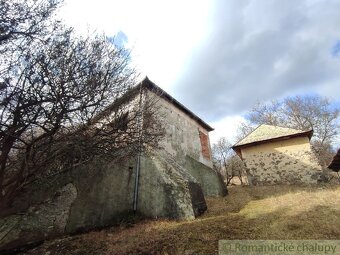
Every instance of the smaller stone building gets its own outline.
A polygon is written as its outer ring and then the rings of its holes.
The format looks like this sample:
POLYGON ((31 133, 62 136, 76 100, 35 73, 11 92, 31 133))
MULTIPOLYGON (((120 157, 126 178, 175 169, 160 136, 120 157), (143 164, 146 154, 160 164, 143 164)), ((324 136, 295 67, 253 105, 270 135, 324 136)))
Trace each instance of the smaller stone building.
POLYGON ((328 167, 330 169, 336 172, 339 172, 340 170, 340 148, 337 152, 337 153, 334 157, 332 161, 328 167))
POLYGON ((303 131, 289 128, 267 125, 261 125, 231 148, 244 160, 247 168, 248 181, 250 185, 277 184, 316 183, 322 174, 321 167, 318 163, 316 158, 311 149, 310 140, 314 130, 303 131))
POLYGON ((338 181, 340 184, 340 149, 338 149, 338 150, 332 161, 328 167, 330 169, 335 172, 333 174, 333 175, 338 181))

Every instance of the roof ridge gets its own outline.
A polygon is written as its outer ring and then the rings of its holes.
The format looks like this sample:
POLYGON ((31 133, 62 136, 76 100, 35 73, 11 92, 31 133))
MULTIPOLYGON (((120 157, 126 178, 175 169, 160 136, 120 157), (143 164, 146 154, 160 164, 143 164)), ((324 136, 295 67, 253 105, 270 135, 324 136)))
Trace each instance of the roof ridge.
POLYGON ((165 99, 169 100, 172 104, 185 113, 189 116, 208 131, 209 132, 214 130, 211 126, 204 121, 197 115, 190 110, 185 106, 177 100, 171 95, 153 82, 146 76, 136 87, 141 86, 143 86, 145 83, 146 88, 148 88, 147 84, 148 84, 154 88, 159 92, 161 92, 161 95, 158 95, 165 99))

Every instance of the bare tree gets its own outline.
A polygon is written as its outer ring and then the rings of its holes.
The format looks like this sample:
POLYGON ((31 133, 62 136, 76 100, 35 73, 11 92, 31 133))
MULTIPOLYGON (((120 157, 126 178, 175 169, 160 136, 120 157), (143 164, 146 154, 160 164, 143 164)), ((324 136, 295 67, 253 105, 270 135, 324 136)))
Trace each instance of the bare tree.
POLYGON ((233 178, 236 177, 239 179, 241 185, 247 184, 247 180, 245 183, 245 178, 247 175, 247 170, 245 164, 235 152, 233 152, 231 156, 229 158, 226 165, 226 171, 230 173, 232 173, 232 177, 231 181, 233 181, 233 178))
POLYGON ((25 1, 17 0, 0 0, 0 52, 1 56, 0 63, 0 84, 4 81, 8 71, 16 68, 16 67, 22 60, 23 54, 39 47, 49 40, 50 37, 60 33, 64 33, 61 23, 53 18, 55 11, 61 4, 63 0, 29 0, 25 1))
POLYGON ((254 129, 255 126, 262 124, 276 125, 304 130, 310 129, 314 129, 314 135, 312 141, 312 145, 321 165, 326 166, 329 161, 333 151, 331 146, 334 138, 339 134, 339 115, 340 111, 339 107, 332 106, 329 99, 318 96, 297 96, 286 98, 280 101, 273 101, 267 104, 262 104, 258 103, 250 112, 247 116, 247 122, 242 123, 239 134, 239 138, 241 138, 254 129))
POLYGON ((317 140, 323 145, 328 142, 338 134, 339 124, 337 121, 340 113, 340 108, 336 107, 332 107, 329 99, 316 96, 301 97, 297 96, 292 98, 288 98, 284 100, 284 105, 283 112, 287 119, 286 124, 291 123, 291 126, 297 128, 301 129, 305 129, 312 128, 314 131, 314 135, 317 140))
POLYGON ((245 165, 234 152, 231 147, 231 143, 224 137, 221 137, 215 145, 214 143, 212 148, 213 156, 213 160, 214 168, 218 171, 225 177, 227 185, 230 184, 234 177, 238 177, 242 185, 243 183, 243 178, 245 175, 245 165))
POLYGON ((5 44, 10 42, 8 41, 14 42, 30 40, 37 38, 41 39, 41 35, 47 36, 51 29, 53 29, 51 17, 55 11, 60 5, 62 1, 60 0, 25 0, 27 1, 13 0, 9 1, 5 0, 0 0, 0 44, 5 44))
POLYGON ((213 161, 215 169, 217 170, 224 176, 226 175, 225 171, 224 171, 227 160, 229 157, 231 153, 231 145, 229 141, 224 137, 221 137, 212 147, 213 161))
POLYGON ((253 131, 256 127, 256 125, 252 123, 248 120, 247 119, 239 123, 237 130, 236 139, 238 141, 242 140, 244 138, 253 131))
POLYGON ((135 83, 134 70, 129 67, 130 58, 127 50, 115 47, 105 36, 74 37, 71 29, 66 29, 51 18, 59 2, 51 0, 31 1, 1 1, 1 12, 0 51, 1 56, 0 99, 0 207, 9 207, 19 189, 31 181, 56 171, 61 171, 85 162, 97 156, 112 158, 118 155, 120 148, 126 148, 125 152, 140 149, 140 145, 156 143, 161 131, 153 114, 152 100, 146 100, 144 88, 131 88, 135 83), (13 57, 6 61, 8 54, 9 48, 13 57), (143 122, 139 122, 141 113, 143 113, 143 122))
POLYGON ((261 124, 265 123, 265 124, 277 126, 282 121, 282 117, 283 117, 280 113, 282 104, 276 100, 272 100, 269 104, 262 104, 258 102, 252 109, 248 116, 250 122, 253 123, 257 124, 257 123, 261 124))

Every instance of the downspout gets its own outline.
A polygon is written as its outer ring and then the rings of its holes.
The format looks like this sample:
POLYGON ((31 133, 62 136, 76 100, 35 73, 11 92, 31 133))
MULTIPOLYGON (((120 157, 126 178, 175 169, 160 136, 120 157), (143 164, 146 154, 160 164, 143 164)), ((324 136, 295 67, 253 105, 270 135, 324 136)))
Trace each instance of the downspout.
POLYGON ((135 214, 137 210, 137 205, 139 189, 140 168, 141 159, 142 147, 142 132, 143 118, 142 99, 142 83, 140 86, 139 96, 140 94, 139 102, 138 123, 137 122, 138 128, 138 141, 137 156, 136 169, 135 184, 134 191, 133 206, 133 210, 135 214))

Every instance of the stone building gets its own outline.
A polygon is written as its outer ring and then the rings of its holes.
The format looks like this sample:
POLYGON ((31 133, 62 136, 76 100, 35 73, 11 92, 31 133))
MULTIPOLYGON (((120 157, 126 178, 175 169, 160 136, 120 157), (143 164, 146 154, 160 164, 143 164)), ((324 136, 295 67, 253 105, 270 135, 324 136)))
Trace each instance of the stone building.
POLYGON ((165 133, 160 142, 160 149, 154 150, 147 154, 140 154, 137 161, 135 157, 122 158, 122 160, 109 162, 98 159, 38 182, 32 188, 28 188, 14 203, 18 211, 0 219, 0 251, 36 242, 67 233, 73 233, 111 225, 134 212, 147 217, 161 217, 179 219, 193 219, 204 212, 207 208, 205 201, 205 196, 223 196, 227 194, 226 188, 221 176, 212 169, 211 151, 209 137, 209 132, 213 130, 210 126, 167 93, 146 78, 139 85, 132 89, 138 98, 138 91, 144 90, 146 95, 156 97, 155 107, 164 127, 165 133))
POLYGON ((232 148, 241 158, 245 162, 247 169, 248 182, 253 185, 262 184, 276 184, 283 183, 287 184, 304 183, 316 183, 320 177, 321 172, 321 167, 318 163, 311 149, 310 140, 314 130, 303 131, 289 128, 267 125, 261 125, 243 139, 236 143, 232 148))
POLYGON ((328 167, 328 169, 332 170, 333 172, 334 173, 330 175, 334 177, 340 184, 340 150, 339 148, 337 152, 334 156, 331 162, 328 167))
POLYGON ((334 156, 331 162, 328 167, 330 169, 334 171, 335 172, 339 172, 340 170, 340 150, 339 148, 337 152, 334 156))
POLYGON ((327 168, 333 171, 333 174, 330 175, 336 178, 333 179, 337 179, 338 183, 340 183, 340 150, 339 148, 337 152, 334 156, 331 162, 327 168))
POLYGON ((334 171, 335 172, 339 172, 340 170, 340 149, 338 149, 338 151, 334 156, 331 163, 329 164, 328 168, 334 171))
POLYGON ((155 115, 159 116, 161 122, 165 132, 164 136, 160 142, 160 150, 154 151, 150 154, 146 155, 142 155, 140 166, 140 177, 138 191, 137 210, 146 216, 157 217, 184 218, 188 219, 193 218, 206 210, 206 206, 204 196, 223 196, 227 194, 226 188, 221 175, 212 169, 211 146, 210 148, 209 132, 214 129, 210 126, 174 98, 152 82, 147 77, 133 90, 138 91, 142 88, 144 101, 153 98, 157 111, 155 115))

